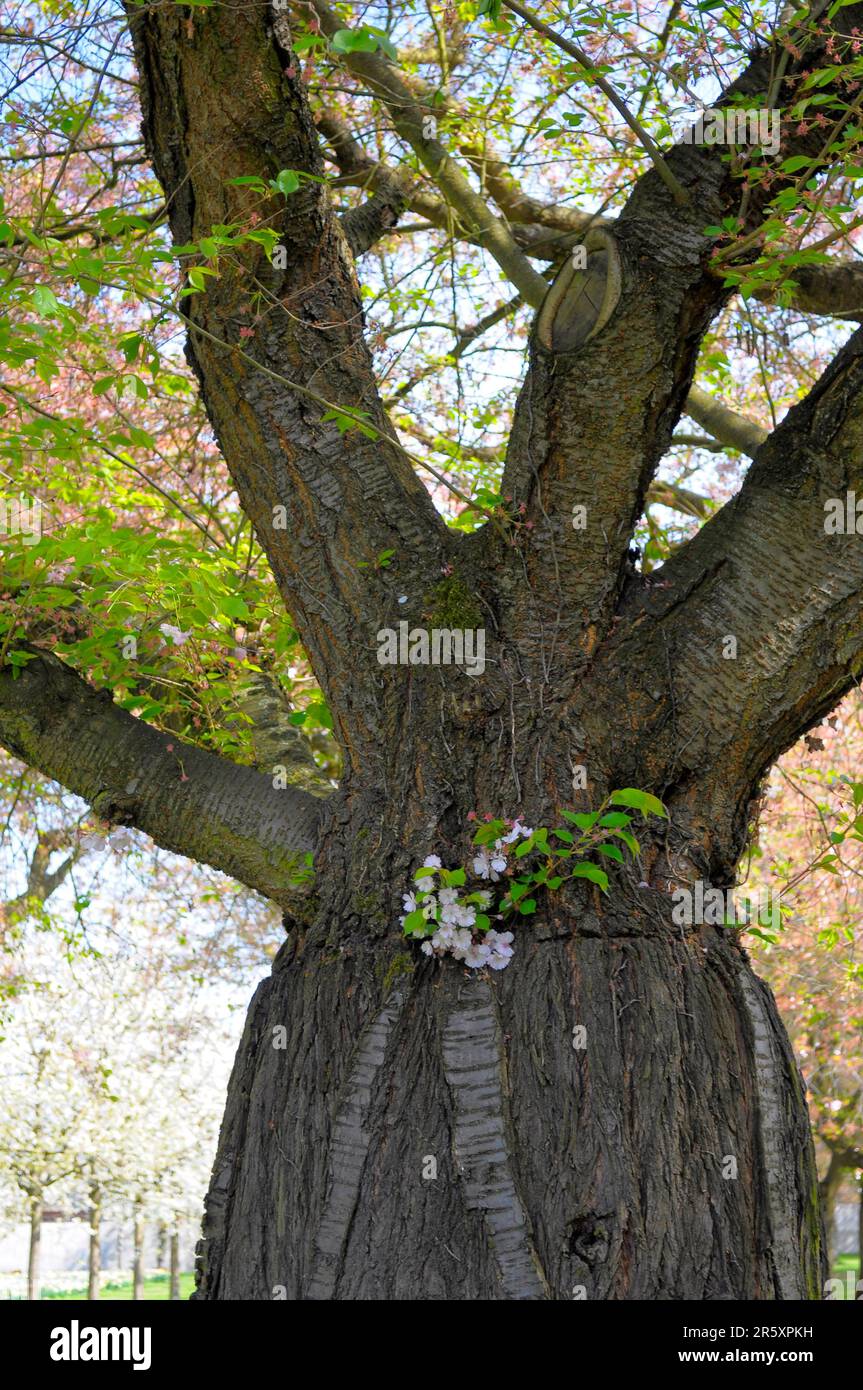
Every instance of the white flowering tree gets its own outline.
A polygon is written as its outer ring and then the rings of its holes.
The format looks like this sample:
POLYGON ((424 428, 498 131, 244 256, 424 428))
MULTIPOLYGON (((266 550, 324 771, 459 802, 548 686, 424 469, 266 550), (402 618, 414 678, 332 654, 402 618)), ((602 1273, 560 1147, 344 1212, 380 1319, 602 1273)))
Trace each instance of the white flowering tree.
POLYGON ((38 1297, 39 1241, 45 1198, 90 1210, 89 1297, 98 1297, 101 1217, 106 1208, 132 1207, 135 1233, 135 1297, 142 1295, 144 1223, 149 1219, 176 1220, 199 1214, 216 1132, 227 1062, 223 1036, 215 1035, 198 1010, 201 986, 173 969, 165 955, 151 949, 81 960, 70 966, 57 942, 50 939, 28 953, 26 965, 42 977, 39 985, 21 993, 15 1001, 5 1038, 0 1041, 0 1084, 5 1098, 0 1131, 0 1173, 24 1195, 31 1227, 29 1297, 38 1297))

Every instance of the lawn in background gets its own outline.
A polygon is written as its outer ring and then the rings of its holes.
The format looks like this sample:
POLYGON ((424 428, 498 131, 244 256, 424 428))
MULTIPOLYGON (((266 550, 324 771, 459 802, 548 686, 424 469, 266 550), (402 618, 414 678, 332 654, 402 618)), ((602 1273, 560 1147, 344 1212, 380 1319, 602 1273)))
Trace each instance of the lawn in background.
MULTIPOLYGON (((842 1281, 842 1290, 837 1299, 847 1300, 848 1296, 846 1283, 848 1270, 854 1271, 855 1282, 860 1279, 860 1258, 854 1255, 846 1254, 837 1257, 831 1270, 832 1277, 842 1281)), ((852 1292, 851 1297, 855 1297, 852 1292)))
MULTIPOLYGON (((156 1275, 144 1279, 144 1300, 169 1299, 170 1281, 168 1275, 156 1275)), ((132 1281, 121 1283, 112 1283, 102 1287, 99 1301, 118 1300, 132 1301, 132 1281)), ((80 1290, 59 1292, 44 1289, 42 1293, 43 1300, 86 1301, 87 1290, 85 1284, 80 1290)), ((180 1300, 187 1300, 194 1289, 194 1273, 180 1274, 180 1300)))

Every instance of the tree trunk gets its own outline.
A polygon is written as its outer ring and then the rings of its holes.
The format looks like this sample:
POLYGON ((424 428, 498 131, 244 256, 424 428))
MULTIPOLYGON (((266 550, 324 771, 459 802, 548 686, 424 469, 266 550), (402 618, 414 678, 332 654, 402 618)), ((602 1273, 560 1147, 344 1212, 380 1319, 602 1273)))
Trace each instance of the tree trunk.
POLYGON ((133 1300, 140 1301, 144 1299, 144 1251, 145 1229, 141 1200, 136 1200, 134 1204, 133 1227, 133 1300))
POLYGON ((839 1154, 831 1152, 828 1168, 823 1180, 819 1182, 819 1196, 823 1217, 828 1264, 831 1269, 836 1255, 843 1252, 835 1250, 836 1229, 835 1218, 836 1200, 846 1172, 846 1166, 839 1154))
POLYGON ((858 1278, 863 1284, 863 1178, 861 1178, 859 1193, 858 1208, 858 1278))
POLYGON ((31 1196, 29 1204, 30 1218, 29 1252, 28 1259, 28 1287, 27 1296, 29 1301, 37 1301, 41 1298, 40 1273, 41 1240, 44 1204, 41 1196, 31 1196))
POLYGON ((471 972, 451 959, 430 959, 392 933, 400 893, 430 850, 457 865, 455 827, 444 819, 437 844, 426 841, 408 858, 395 840, 361 825, 325 848, 319 917, 309 930, 295 924, 252 1003, 231 1080, 199 1252, 197 1299, 316 1300, 800 1299, 821 1297, 824 1247, 804 1089, 770 991, 753 973, 734 931, 723 927, 674 925, 668 893, 635 880, 616 884, 607 900, 587 886, 516 928, 515 958, 502 973, 471 972), (344 842, 355 849, 337 861, 344 842))
POLYGON ((101 1202, 102 1198, 101 1189, 98 1184, 94 1183, 90 1186, 88 1268, 88 1300, 100 1300, 101 1245, 101 1202))
POLYGON ((174 1225, 171 1230, 170 1239, 170 1289, 169 1296, 172 1301, 180 1300, 180 1239, 178 1227, 174 1225))

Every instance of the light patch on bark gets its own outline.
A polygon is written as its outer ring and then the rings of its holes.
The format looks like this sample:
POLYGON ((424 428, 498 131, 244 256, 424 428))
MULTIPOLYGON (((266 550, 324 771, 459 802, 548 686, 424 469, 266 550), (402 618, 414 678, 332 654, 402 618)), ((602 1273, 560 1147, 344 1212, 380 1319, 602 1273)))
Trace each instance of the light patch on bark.
POLYGON ((533 1245, 523 1205, 516 1190, 510 1166, 504 1114, 502 1040, 489 985, 473 980, 467 988, 469 1003, 451 1011, 444 1030, 443 1051, 445 1075, 452 1092, 456 1113, 454 1143, 456 1164, 465 1184, 467 1207, 483 1212, 507 1297, 514 1300, 548 1299, 550 1294, 533 1245))
POLYGON ((331 1177, 329 1194, 316 1239, 316 1254, 308 1295, 311 1300, 331 1300, 334 1294, 343 1254, 357 1202, 370 1139, 366 1124, 375 1079, 383 1062, 389 1033, 401 1010, 404 997, 401 992, 394 990, 383 1009, 361 1037, 336 1121, 331 1146, 331 1177))
POLYGON ((807 1295, 801 1272, 801 1256, 796 1205, 796 1184, 788 1181, 789 1167, 794 1165, 794 1157, 785 1141, 788 1131, 785 1097, 788 1087, 783 1060, 777 1050, 772 1024, 762 996, 760 983, 745 964, 740 971, 741 991, 752 1027, 753 1037, 753 1059, 758 1099, 758 1124, 771 1239, 771 1251, 778 1299, 805 1299, 807 1295))
POLYGON ((587 233, 582 244, 587 258, 586 269, 577 268, 570 259, 565 263, 546 295, 537 318, 536 331, 539 343, 549 352, 573 352, 600 333, 609 321, 622 295, 622 269, 614 236, 604 227, 593 227, 587 233))

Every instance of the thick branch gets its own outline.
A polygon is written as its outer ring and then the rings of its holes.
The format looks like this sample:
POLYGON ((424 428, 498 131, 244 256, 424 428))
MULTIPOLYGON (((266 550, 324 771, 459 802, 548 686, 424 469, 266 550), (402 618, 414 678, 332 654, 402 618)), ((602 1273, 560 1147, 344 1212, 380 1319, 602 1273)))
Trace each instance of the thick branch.
POLYGON ((363 333, 363 313, 352 260, 322 182, 318 140, 290 51, 284 14, 275 14, 268 32, 266 7, 215 7, 195 19, 191 36, 181 5, 129 10, 141 85, 147 149, 165 190, 175 242, 191 243, 221 224, 254 225, 262 216, 280 231, 283 256, 270 262, 260 246, 250 245, 242 264, 228 263, 204 291, 183 301, 190 323, 189 351, 210 417, 245 511, 252 521, 334 714, 338 733, 359 765, 361 743, 377 739, 379 706, 374 633, 396 610, 396 596, 376 577, 373 560, 384 549, 397 552, 399 592, 409 597, 408 611, 420 608, 429 573, 438 573, 450 543, 445 526, 399 445, 380 402, 363 333), (269 201, 230 181, 254 175, 272 179, 285 168, 311 175, 286 201, 276 193, 269 201), (328 406, 366 417, 371 431, 349 428, 328 406), (348 694, 346 674, 353 666, 353 692, 348 694))
POLYGON ((712 437, 752 458, 768 436, 768 432, 753 421, 727 407, 694 384, 686 397, 685 409, 687 414, 710 433, 712 437))
POLYGON ((656 573, 633 585, 620 611, 618 631, 602 653, 601 664, 649 753, 655 785, 689 782, 705 825, 713 817, 736 826, 739 849, 747 830, 749 802, 765 772, 775 758, 832 709, 863 673, 863 543, 863 520, 854 503, 863 497, 863 329, 858 330, 801 403, 793 407, 759 450, 739 495, 722 509, 656 573))
POLYGON ((94 689, 55 656, 40 651, 14 679, 12 667, 0 669, 0 741, 9 752, 86 800, 103 820, 139 828, 164 848, 213 866, 285 907, 297 898, 297 888, 290 885, 305 852, 314 849, 323 802, 293 786, 276 789, 273 777, 236 764, 158 731, 113 704, 109 691, 94 689))
MULTIPOLYGON (((537 669, 546 672, 548 652, 564 653, 580 639, 586 657, 611 620, 627 573, 627 549, 649 486, 686 402, 703 334, 731 292, 711 270, 712 242, 703 229, 744 212, 743 235, 757 231, 785 175, 776 176, 770 189, 756 183, 747 189, 717 147, 680 143, 667 157, 668 165, 692 196, 686 208, 677 205, 654 170, 643 175, 615 224, 586 236, 587 271, 564 264, 538 317, 531 363, 516 412, 502 491, 526 502, 535 540, 527 559, 527 583, 517 587, 511 623, 514 633, 532 633, 537 669)), ((717 105, 743 98, 758 106, 773 81, 771 53, 760 50, 717 105)), ((801 58, 788 59, 775 105, 782 107, 793 98, 803 70, 822 61, 828 36, 818 31, 801 58)), ((784 126, 775 168, 791 155, 820 156, 829 133, 784 126)), ((863 20, 863 6, 842 10, 843 29, 863 20)))

